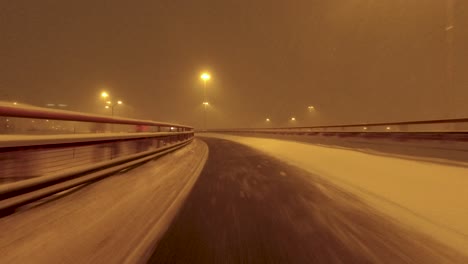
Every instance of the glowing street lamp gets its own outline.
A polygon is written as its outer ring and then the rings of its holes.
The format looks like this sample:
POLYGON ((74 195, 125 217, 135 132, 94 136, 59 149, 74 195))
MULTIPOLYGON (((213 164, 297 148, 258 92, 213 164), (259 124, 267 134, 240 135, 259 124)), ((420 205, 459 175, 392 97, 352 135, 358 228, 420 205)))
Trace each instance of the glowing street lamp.
POLYGON ((207 128, 207 124, 206 126, 207 120, 206 114, 207 116, 207 108, 208 104, 207 100, 206 91, 207 81, 211 79, 211 78, 210 74, 205 72, 206 73, 202 73, 200 77, 203 81, 204 85, 203 87, 204 93, 204 103, 203 101, 204 109, 204 127, 205 131, 207 128))
POLYGON ((211 76, 207 73, 203 73, 201 76, 201 80, 202 79, 205 81, 210 80, 211 76))
POLYGON ((296 121, 296 118, 295 117, 291 117, 291 121, 296 121))
POLYGON ((316 109, 315 108, 314 106, 308 106, 309 113, 310 112, 311 112, 316 109))
POLYGON ((114 108, 116 105, 120 105, 124 103, 122 101, 118 101, 115 103, 110 102, 112 101, 107 101, 106 104, 108 105, 105 105, 105 108, 108 109, 110 108, 111 110, 111 114, 113 117, 114 113, 114 108))
POLYGON ((116 101, 118 102, 113 102, 110 100, 110 96, 107 92, 103 91, 101 94, 101 96, 103 99, 107 99, 105 107, 107 109, 111 109, 111 114, 113 117, 114 113, 114 108, 116 105, 120 105, 124 103, 120 100, 116 101))
POLYGON ((266 118, 266 122, 270 122, 270 118, 266 118))

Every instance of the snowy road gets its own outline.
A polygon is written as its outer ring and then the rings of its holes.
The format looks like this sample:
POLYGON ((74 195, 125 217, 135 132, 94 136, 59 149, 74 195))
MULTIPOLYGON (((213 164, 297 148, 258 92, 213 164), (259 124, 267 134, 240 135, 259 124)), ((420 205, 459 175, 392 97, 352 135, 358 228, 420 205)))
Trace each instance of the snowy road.
POLYGON ((218 135, 212 135, 202 140, 197 139, 185 148, 131 170, 57 196, 0 219, 0 263, 140 263, 149 258, 152 263, 467 263, 468 259, 456 251, 466 253, 467 209, 466 205, 467 167, 455 166, 369 154, 363 152, 280 140, 218 135))
POLYGON ((467 263, 467 259, 425 235, 404 227, 397 222, 379 213, 356 196, 336 187, 320 177, 288 164, 245 145, 221 139, 211 138, 204 138, 210 148, 210 154, 206 165, 185 204, 167 232, 159 243, 151 259, 152 263, 467 263))

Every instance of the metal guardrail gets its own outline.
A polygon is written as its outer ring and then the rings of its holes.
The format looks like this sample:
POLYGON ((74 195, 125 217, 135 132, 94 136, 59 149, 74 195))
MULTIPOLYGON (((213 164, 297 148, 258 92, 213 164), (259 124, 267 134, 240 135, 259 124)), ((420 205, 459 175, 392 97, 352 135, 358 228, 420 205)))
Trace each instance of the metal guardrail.
POLYGON ((466 129, 468 130, 468 118, 459 118, 455 119, 445 119, 423 120, 412 121, 392 122, 366 123, 337 125, 312 126, 308 127, 281 128, 278 129, 331 129, 354 128, 360 128, 364 130, 369 130, 373 128, 386 127, 384 128, 391 127, 397 127, 401 129, 406 130, 410 128, 409 126, 423 125, 427 126, 431 126, 433 127, 428 129, 434 129, 434 125, 449 124, 451 125, 456 124, 464 124, 466 129))
POLYGON ((292 135, 326 136, 349 137, 376 138, 388 138, 400 140, 413 139, 438 140, 449 140, 468 141, 468 118, 460 118, 458 119, 445 119, 433 120, 411 121, 398 122, 378 123, 369 123, 322 126, 298 127, 262 128, 223 129, 214 129, 205 132, 232 133, 242 133, 269 134, 292 135))
POLYGON ((182 142, 155 150, 151 150, 115 159, 110 161, 106 161, 83 167, 74 168, 68 169, 41 177, 8 184, 0 186, 0 216, 4 216, 13 213, 17 208, 27 204, 80 185, 96 181, 111 175, 119 171, 148 161, 176 150, 190 143, 192 138, 182 142))
POLYGON ((155 150, 189 140, 193 137, 193 128, 182 125, 144 120, 111 117, 67 111, 20 105, 14 105, 10 103, 0 103, 0 119, 8 121, 8 125, 12 122, 12 118, 16 118, 15 123, 37 124, 41 121, 42 126, 33 132, 23 129, 4 131, 0 135, 0 185, 32 178, 40 177, 66 169, 90 165, 131 155, 142 152, 155 150), (56 122, 67 121, 74 129, 69 131, 51 129, 58 124, 56 122), (116 126, 126 126, 121 128, 126 128, 115 131, 116 126))
POLYGON ((70 111, 53 109, 4 102, 0 102, 0 134, 70 134, 122 132, 178 132, 193 131, 192 127, 184 125, 135 119, 97 115, 70 111))
POLYGON ((9 214, 18 207, 56 193, 90 182, 106 177, 125 168, 134 166, 171 152, 188 144, 193 140, 194 132, 192 127, 176 124, 124 118, 119 118, 44 108, 0 102, 0 117, 2 129, 0 129, 0 215, 9 214))

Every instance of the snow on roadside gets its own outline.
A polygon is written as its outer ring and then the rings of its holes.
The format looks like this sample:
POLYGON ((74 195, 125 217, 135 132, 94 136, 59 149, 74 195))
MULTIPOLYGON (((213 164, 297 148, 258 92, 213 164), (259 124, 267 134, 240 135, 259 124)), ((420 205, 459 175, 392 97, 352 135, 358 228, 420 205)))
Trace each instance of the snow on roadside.
POLYGON ((341 149, 296 142, 271 139, 237 136, 221 134, 202 134, 206 136, 220 138, 234 141, 257 149, 322 177, 353 193, 358 195, 374 207, 384 213, 463 252, 468 254, 468 168, 433 163, 372 154, 346 149, 341 149))

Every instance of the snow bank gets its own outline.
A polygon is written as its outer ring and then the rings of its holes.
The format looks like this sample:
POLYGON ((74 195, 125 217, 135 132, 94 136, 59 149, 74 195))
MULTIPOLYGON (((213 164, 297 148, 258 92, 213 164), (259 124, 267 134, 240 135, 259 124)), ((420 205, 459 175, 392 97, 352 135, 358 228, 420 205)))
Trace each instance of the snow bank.
POLYGON ((345 149, 334 148, 296 142, 259 138, 236 136, 221 134, 202 134, 206 136, 220 138, 234 141, 257 149, 329 180, 342 188, 358 195, 375 208, 401 222, 432 236, 441 241, 465 253, 468 253, 468 167, 447 165, 436 163, 376 155, 345 149))

